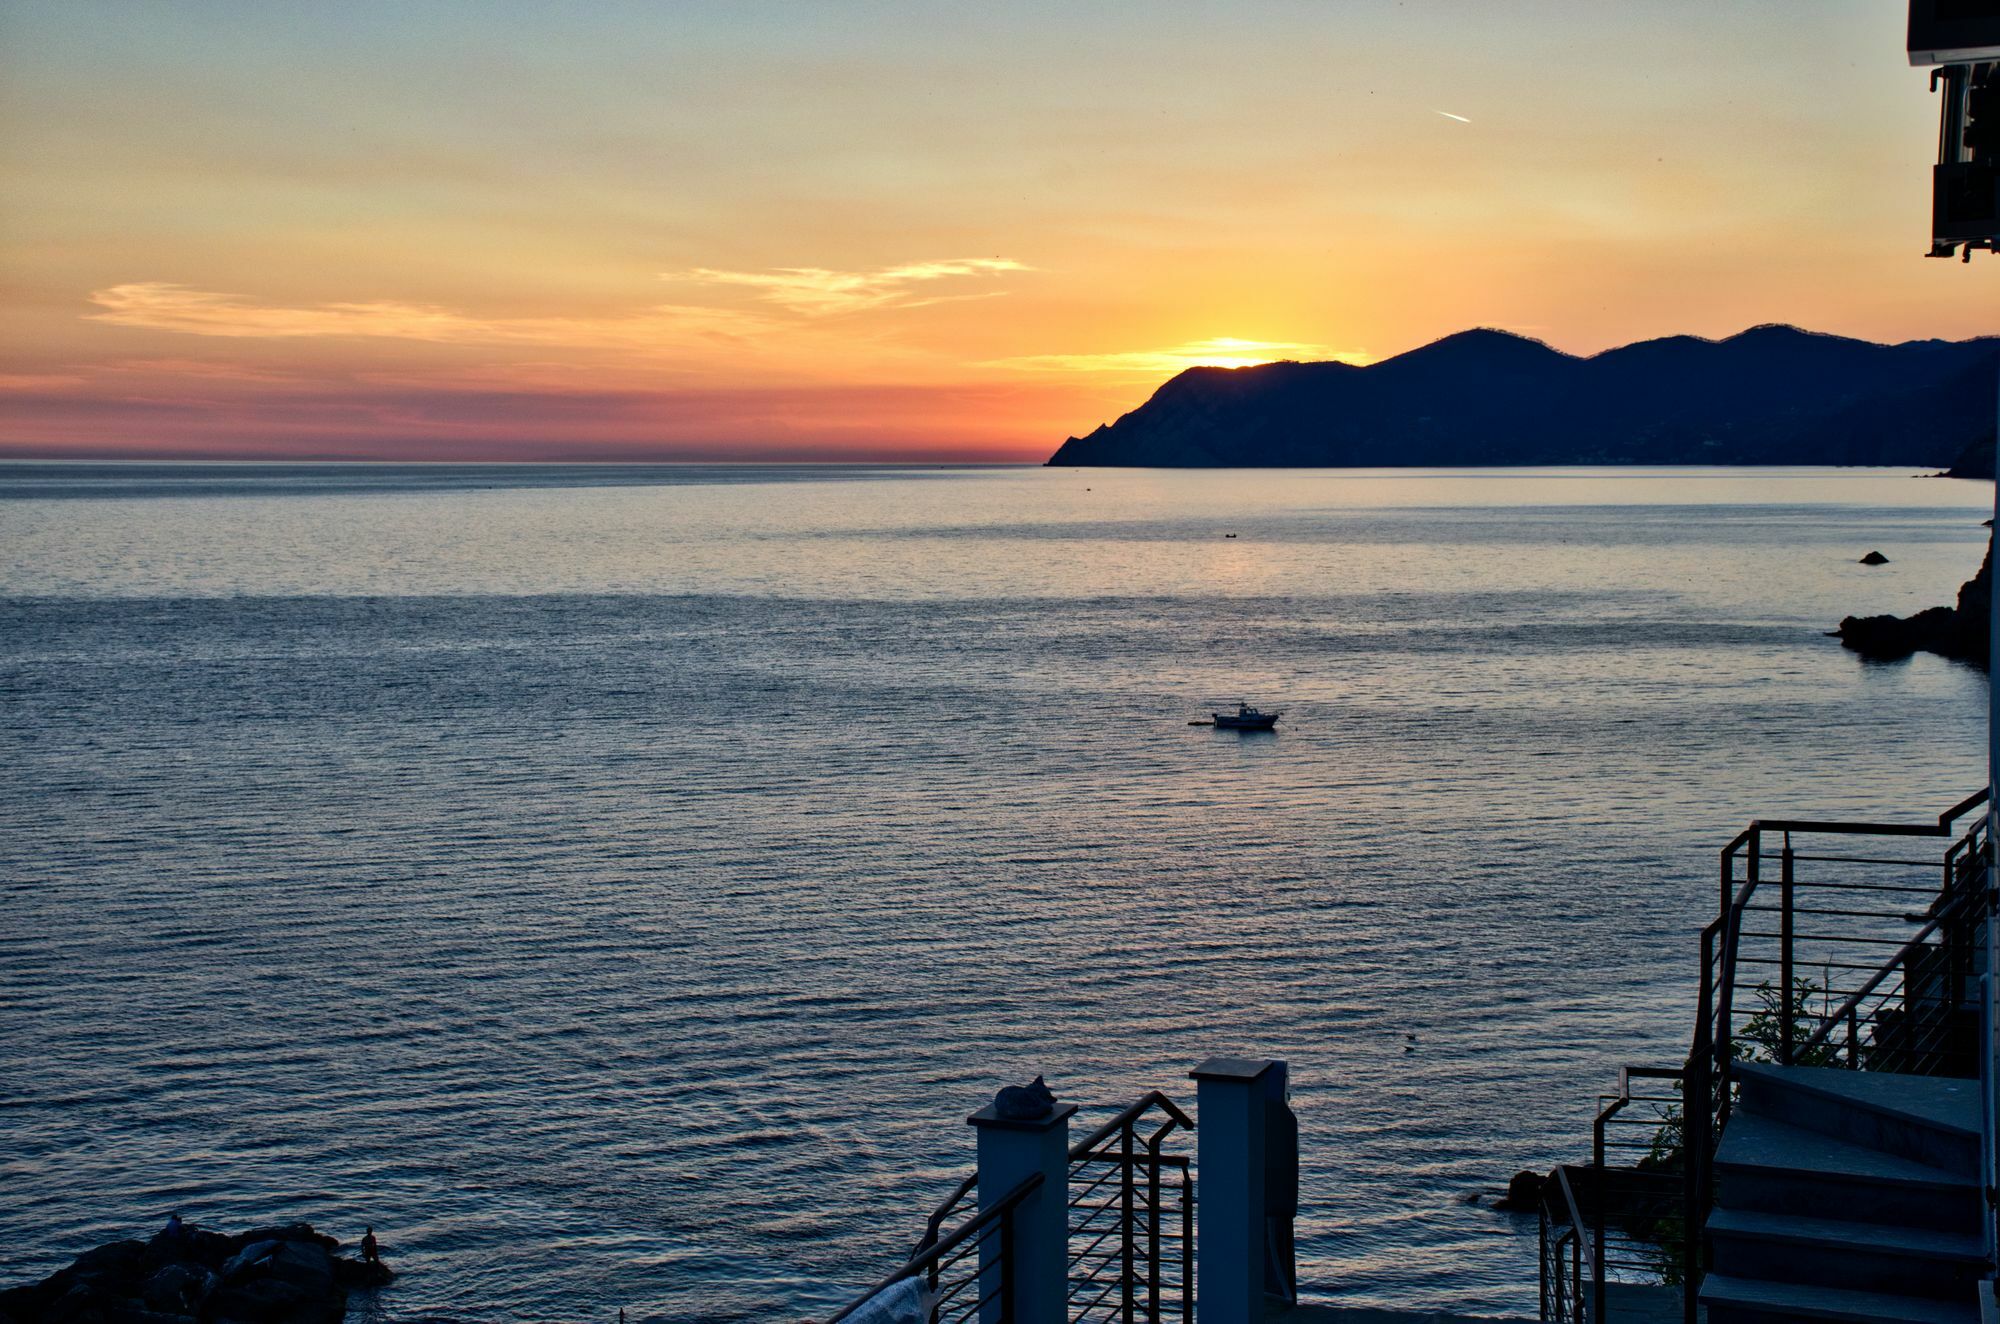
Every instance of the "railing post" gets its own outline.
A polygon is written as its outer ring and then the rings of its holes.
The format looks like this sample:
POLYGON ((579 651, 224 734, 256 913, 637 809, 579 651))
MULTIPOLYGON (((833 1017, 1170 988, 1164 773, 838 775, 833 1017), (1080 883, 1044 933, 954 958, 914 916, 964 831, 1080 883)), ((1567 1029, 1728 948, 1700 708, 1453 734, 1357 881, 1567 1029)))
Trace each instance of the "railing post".
POLYGON ((1780 1025, 1780 1065, 1789 1066, 1793 1063, 1795 1028, 1793 1008, 1794 966, 1794 854, 1788 831, 1781 855, 1781 880, 1780 1025))
POLYGON ((1121 1174, 1120 1193, 1121 1319, 1130 1324, 1136 1317, 1136 1181, 1133 1125, 1129 1123, 1120 1131, 1120 1162, 1121 1174))
POLYGON ((1198 1158, 1201 1198, 1198 1211, 1197 1266, 1200 1282, 1197 1308, 1199 1324, 1250 1324, 1263 1318, 1265 1263, 1265 1140, 1266 1091, 1262 1078, 1275 1064, 1266 1060, 1215 1057, 1204 1062, 1189 1074, 1197 1082, 1198 1158))
POLYGON ((1002 1222, 998 1247, 981 1240, 980 1317, 983 1324, 1066 1324, 1068 1311, 1068 1122, 1077 1105, 1061 1102, 1044 1118, 1026 1121, 999 1117, 991 1104, 967 1119, 977 1132, 979 1203, 983 1211, 1037 1172, 1044 1178, 1041 1186, 1020 1202, 1002 1222))
POLYGON ((1711 1050, 1707 1034, 1698 1029, 1694 1050, 1685 1066, 1682 1082, 1682 1132, 1684 1199, 1682 1263, 1683 1324, 1697 1324, 1698 1298, 1702 1275, 1700 1249, 1706 1217, 1706 1177, 1709 1162, 1708 1143, 1712 1087, 1709 1057, 1711 1050))
MULTIPOLYGON (((998 1319, 1003 1324, 1019 1317, 1017 1233, 1016 1220, 1018 1209, 1009 1209, 1002 1212, 999 1222, 999 1271, 1001 1282, 998 1298, 998 1319)), ((981 1285, 983 1300, 987 1274, 982 1270, 981 1285)), ((982 1323, 987 1317, 987 1305, 981 1304, 982 1323)), ((935 1318, 938 1312, 934 1308, 930 1317, 935 1318)), ((982 1256, 985 1249, 982 1242, 982 1256)))
POLYGON ((1550 1318, 1549 1305, 1548 1258, 1550 1251, 1550 1224, 1545 1196, 1544 1201, 1538 1205, 1538 1318, 1545 1322, 1550 1318))
POLYGON ((1183 1183, 1181 1205, 1181 1300, 1180 1317, 1184 1322, 1194 1320, 1197 1277, 1197 1266, 1194 1249, 1195 1235, 1195 1207, 1198 1199, 1189 1170, 1183 1166, 1182 1173, 1183 1183))
POLYGON ((1586 1318, 1581 1278, 1581 1267, 1582 1261, 1581 1248, 1583 1239, 1580 1229, 1573 1243, 1571 1269, 1571 1294, 1573 1318, 1581 1324, 1586 1318))
POLYGON ((1160 1317, 1161 1297, 1161 1217, 1160 1142, 1164 1137, 1161 1131, 1147 1145, 1148 1187, 1147 1283, 1148 1287, 1148 1319, 1157 1321, 1160 1317))

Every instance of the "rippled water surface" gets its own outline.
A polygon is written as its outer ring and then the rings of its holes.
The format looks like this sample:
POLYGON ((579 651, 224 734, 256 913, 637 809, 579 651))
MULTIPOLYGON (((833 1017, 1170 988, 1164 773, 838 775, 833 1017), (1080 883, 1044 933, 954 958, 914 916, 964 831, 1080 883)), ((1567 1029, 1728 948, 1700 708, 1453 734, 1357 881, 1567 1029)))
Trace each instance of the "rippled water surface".
POLYGON ((973 1153, 964 1117, 1000 1084, 1040 1072, 1094 1116, 1220 1052, 1289 1058, 1305 1149, 1299 1260, 1311 1297, 1532 1315, 1534 1223, 1463 1203, 1464 1194, 1585 1150, 1593 1096, 1623 1061, 1668 1058, 1686 1037, 1695 932, 1713 904, 1714 850, 1752 814, 1926 817, 1982 781, 1983 678, 1937 658, 1865 665, 1820 633, 1844 615, 1942 603, 1978 564, 1991 488, 1887 472, 1153 472, 6 465, 0 481, 0 1282, 46 1273, 89 1244, 152 1227, 170 1204, 217 1226, 300 1216, 347 1237, 373 1222, 403 1276, 376 1307, 384 1319, 786 1318, 825 1310, 893 1264, 973 1153), (1271 737, 1193 728, 1187 719, 1240 695, 1286 712, 1271 737))

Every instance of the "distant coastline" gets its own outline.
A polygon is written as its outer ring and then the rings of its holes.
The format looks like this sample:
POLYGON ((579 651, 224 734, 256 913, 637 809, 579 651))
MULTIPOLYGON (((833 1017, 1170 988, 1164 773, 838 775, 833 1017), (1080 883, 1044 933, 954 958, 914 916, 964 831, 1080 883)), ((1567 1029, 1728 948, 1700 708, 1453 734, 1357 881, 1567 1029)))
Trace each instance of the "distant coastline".
POLYGON ((1059 447, 1047 465, 1178 467, 1504 467, 1582 465, 1875 465, 1937 468, 1954 477, 1992 477, 1995 375, 2000 375, 2000 337, 1879 344, 1770 324, 1719 341, 1683 336, 1640 342, 1587 357, 1568 355, 1539 341, 1497 330, 1468 330, 1376 364, 1278 362, 1247 368, 1191 368, 1173 377, 1139 408, 1059 447))

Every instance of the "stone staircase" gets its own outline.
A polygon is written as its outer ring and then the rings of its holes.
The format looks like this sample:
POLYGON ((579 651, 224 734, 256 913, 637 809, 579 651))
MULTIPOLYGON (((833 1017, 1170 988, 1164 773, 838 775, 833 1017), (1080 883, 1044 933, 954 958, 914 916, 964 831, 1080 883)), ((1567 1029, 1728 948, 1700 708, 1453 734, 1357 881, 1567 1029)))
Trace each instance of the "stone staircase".
POLYGON ((1710 1324, 1776 1324, 1780 1321, 1888 1321, 1897 1324, 1978 1324, 1980 1279, 1984 1269, 1978 1081, 1741 1062, 1734 1068, 1742 1089, 1716 1154, 1716 1205, 1707 1222, 1714 1260, 1699 1294, 1710 1324))

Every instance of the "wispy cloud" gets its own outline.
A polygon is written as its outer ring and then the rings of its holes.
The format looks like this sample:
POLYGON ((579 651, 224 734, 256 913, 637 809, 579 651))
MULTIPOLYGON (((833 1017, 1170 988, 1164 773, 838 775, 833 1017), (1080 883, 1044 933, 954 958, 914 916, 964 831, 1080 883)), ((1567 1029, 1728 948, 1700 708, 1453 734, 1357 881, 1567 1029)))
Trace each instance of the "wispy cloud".
POLYGON ((97 365, 100 371, 111 373, 251 383, 285 383, 299 380, 294 374, 269 370, 242 364, 203 359, 163 358, 121 360, 97 365))
POLYGON ((1162 349, 1086 354, 1055 354, 1027 356, 994 361, 989 365, 1033 371, 1095 373, 1158 376, 1198 366, 1247 367, 1279 360, 1337 360, 1354 364, 1370 363, 1372 357, 1364 351, 1297 342, 1274 342, 1222 337, 1162 349))
POLYGON ((94 320, 122 326, 216 337, 257 338, 360 337, 447 343, 531 344, 639 350, 669 348, 693 339, 712 340, 751 336, 769 327, 769 320, 738 310, 664 304, 628 314, 594 318, 480 318, 439 306, 385 301, 328 303, 304 306, 262 305, 238 295, 203 291, 172 283, 142 282, 112 286, 92 293, 89 300, 103 311, 88 315, 94 320))
POLYGON ((761 271, 733 271, 708 268, 662 273, 662 279, 744 287, 757 291, 762 298, 793 312, 809 316, 825 316, 891 308, 914 308, 956 299, 990 297, 998 291, 924 295, 933 282, 954 278, 979 277, 1030 270, 1025 264, 1007 258, 927 260, 868 272, 839 271, 813 267, 792 267, 761 271))
POLYGON ((1433 108, 1435 114, 1460 123, 1470 124, 1472 121, 1467 117, 1450 112, 1433 108))
POLYGON ((24 392, 50 390, 71 387, 83 384, 86 379, 79 375, 60 373, 0 373, 0 391, 17 391, 24 392))

